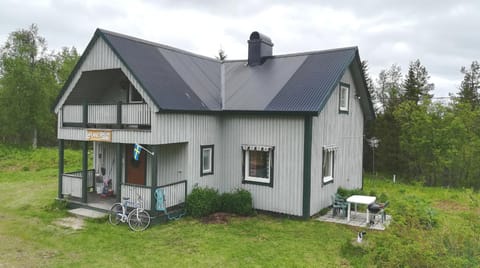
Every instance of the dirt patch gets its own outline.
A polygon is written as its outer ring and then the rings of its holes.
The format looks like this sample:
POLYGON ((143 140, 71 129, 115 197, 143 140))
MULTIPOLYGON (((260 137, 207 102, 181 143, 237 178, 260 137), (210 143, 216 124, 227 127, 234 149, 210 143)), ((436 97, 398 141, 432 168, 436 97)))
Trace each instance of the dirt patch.
POLYGON ((449 200, 443 200, 435 203, 434 206, 435 207, 442 210, 447 211, 455 212, 456 211, 467 211, 471 209, 467 206, 467 205, 453 201, 449 200))
POLYGON ((229 221, 229 219, 235 216, 234 214, 219 212, 217 212, 206 217, 202 218, 202 222, 206 224, 227 224, 229 221))
POLYGON ((83 219, 74 217, 66 217, 68 218, 63 218, 58 220, 54 222, 52 222, 56 225, 64 227, 71 228, 74 230, 79 230, 83 228, 84 224, 84 223, 83 219))

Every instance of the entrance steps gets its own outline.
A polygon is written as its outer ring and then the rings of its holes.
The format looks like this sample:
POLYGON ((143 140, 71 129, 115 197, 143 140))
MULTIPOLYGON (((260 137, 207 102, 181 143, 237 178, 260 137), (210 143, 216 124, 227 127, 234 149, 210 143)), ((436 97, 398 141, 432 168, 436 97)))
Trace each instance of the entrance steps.
POLYGON ((86 208, 74 208, 76 209, 72 209, 68 210, 69 213, 78 217, 85 218, 98 219, 107 216, 107 214, 99 211, 86 208))

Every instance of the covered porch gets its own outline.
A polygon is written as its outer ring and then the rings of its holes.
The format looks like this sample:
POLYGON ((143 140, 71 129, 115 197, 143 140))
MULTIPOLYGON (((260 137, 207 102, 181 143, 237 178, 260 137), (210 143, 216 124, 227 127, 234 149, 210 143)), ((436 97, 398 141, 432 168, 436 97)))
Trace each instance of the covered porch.
POLYGON ((167 208, 178 207, 185 203, 187 192, 187 181, 184 177, 183 173, 186 158, 186 151, 187 143, 144 146, 153 154, 142 152, 138 160, 133 160, 133 145, 129 144, 102 142, 93 142, 93 153, 89 153, 89 141, 81 141, 82 155, 82 169, 74 172, 64 172, 64 152, 65 144, 64 140, 59 140, 59 149, 58 199, 68 200, 73 207, 86 207, 100 211, 108 211, 115 202, 120 202, 124 197, 135 201, 139 194, 144 202, 144 207, 155 215, 156 198, 154 194, 157 189, 162 189, 165 193, 165 204, 167 208), (89 168, 89 162, 93 161, 93 168, 89 168))

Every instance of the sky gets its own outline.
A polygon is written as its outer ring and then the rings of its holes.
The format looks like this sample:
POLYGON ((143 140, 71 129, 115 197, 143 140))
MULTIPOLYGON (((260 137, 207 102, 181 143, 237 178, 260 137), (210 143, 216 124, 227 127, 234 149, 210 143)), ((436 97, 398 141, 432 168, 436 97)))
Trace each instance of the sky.
POLYGON ((57 51, 64 47, 75 47, 80 52, 84 51, 96 28, 100 28, 129 35, 178 48, 206 56, 214 57, 220 48, 224 50, 228 59, 245 59, 247 55, 247 41, 251 32, 258 31, 270 37, 274 44, 273 55, 355 46, 359 46, 361 60, 368 60, 370 76, 375 80, 381 70, 389 68, 393 64, 401 65, 403 75, 407 72, 409 63, 417 59, 426 67, 435 86, 434 97, 444 97, 451 93, 456 93, 463 76, 460 72, 461 66, 469 66, 473 60, 480 61, 480 1, 448 0, 414 0, 391 1, 386 0, 342 1, 302 0, 291 1, 255 0, 232 1, 228 0, 206 0, 202 1, 184 0, 120 0, 116 1, 84 0, 59 1, 55 0, 0 0, 0 46, 4 44, 10 32, 27 27, 33 23, 38 24, 40 35, 46 38, 49 50, 57 51))

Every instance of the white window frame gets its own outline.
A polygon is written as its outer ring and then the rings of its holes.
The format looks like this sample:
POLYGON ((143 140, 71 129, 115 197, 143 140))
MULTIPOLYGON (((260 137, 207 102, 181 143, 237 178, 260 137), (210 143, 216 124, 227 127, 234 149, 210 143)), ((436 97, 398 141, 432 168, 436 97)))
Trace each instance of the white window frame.
POLYGON ((322 183, 325 184, 331 183, 334 181, 335 173, 335 158, 337 147, 333 145, 329 146, 324 146, 323 148, 322 161, 322 183))
POLYGON ((201 145, 200 162, 200 176, 211 175, 214 173, 214 145, 201 145), (204 157, 207 153, 209 154, 208 159, 208 164, 209 164, 207 169, 204 168, 204 157))
POLYGON ((143 103, 143 98, 137 89, 130 83, 129 85, 128 94, 128 99, 129 103, 143 103), (133 100, 133 92, 136 91, 141 98, 141 100, 133 100))
POLYGON ((274 154, 273 156, 274 147, 272 146, 245 145, 244 145, 243 144, 242 148, 244 152, 244 183, 251 183, 269 185, 273 188, 273 169, 272 167, 274 163, 274 154), (267 176, 266 178, 250 176, 249 174, 250 166, 250 152, 253 151, 263 152, 268 154, 267 172, 267 176))
POLYGON ((349 99, 350 89, 350 85, 345 83, 340 83, 339 90, 339 111, 342 112, 347 112, 348 114, 349 108, 349 99))

